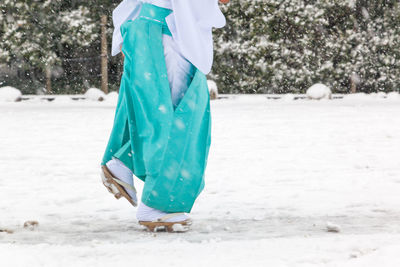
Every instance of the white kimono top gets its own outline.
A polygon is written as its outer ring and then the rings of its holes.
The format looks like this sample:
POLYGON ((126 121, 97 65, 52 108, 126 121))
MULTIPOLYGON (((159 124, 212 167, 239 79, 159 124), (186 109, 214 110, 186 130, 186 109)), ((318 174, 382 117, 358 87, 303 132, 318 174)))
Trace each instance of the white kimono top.
POLYGON ((221 28, 226 25, 226 20, 219 7, 218 0, 123 0, 113 12, 113 16, 114 30, 112 48, 112 56, 117 55, 120 51, 120 47, 123 41, 120 31, 120 27, 125 21, 136 18, 139 14, 142 2, 147 2, 155 5, 173 10, 173 11, 166 19, 170 31, 174 40, 183 56, 201 71, 205 74, 209 73, 211 69, 213 61, 213 50, 212 27, 221 28))

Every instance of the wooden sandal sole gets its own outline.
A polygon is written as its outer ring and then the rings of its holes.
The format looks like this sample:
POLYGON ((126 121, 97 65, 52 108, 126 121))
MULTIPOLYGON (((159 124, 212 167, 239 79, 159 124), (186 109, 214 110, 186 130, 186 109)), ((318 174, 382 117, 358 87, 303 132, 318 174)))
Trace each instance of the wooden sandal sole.
POLYGON ((107 188, 109 192, 113 194, 116 199, 121 199, 119 198, 124 197, 126 199, 136 208, 137 204, 129 195, 123 187, 113 179, 117 179, 111 173, 106 166, 102 166, 103 185, 107 188))
POLYGON ((168 232, 185 232, 189 230, 189 226, 192 224, 190 219, 186 221, 178 222, 153 222, 139 221, 139 224, 144 226, 151 232, 155 232, 159 230, 164 230, 168 232))

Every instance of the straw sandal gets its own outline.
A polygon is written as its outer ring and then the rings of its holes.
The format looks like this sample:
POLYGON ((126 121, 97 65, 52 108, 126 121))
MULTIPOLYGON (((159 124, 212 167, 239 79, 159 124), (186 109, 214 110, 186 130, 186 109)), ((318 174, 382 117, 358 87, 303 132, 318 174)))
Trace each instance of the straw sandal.
POLYGON ((132 199, 129 195, 125 189, 126 188, 131 190, 136 193, 137 192, 134 186, 130 185, 131 184, 126 183, 115 177, 113 175, 105 165, 104 164, 101 168, 102 170, 101 174, 103 185, 107 188, 109 192, 113 194, 116 199, 120 199, 122 197, 126 198, 135 208, 137 206, 137 202, 132 199))
POLYGON ((167 220, 177 216, 183 215, 185 213, 171 213, 167 215, 154 221, 139 221, 139 224, 145 226, 149 231, 154 232, 158 231, 159 230, 164 230, 170 232, 184 232, 188 231, 191 224, 192 224, 192 220, 188 219, 184 221, 172 222, 167 222, 167 220))

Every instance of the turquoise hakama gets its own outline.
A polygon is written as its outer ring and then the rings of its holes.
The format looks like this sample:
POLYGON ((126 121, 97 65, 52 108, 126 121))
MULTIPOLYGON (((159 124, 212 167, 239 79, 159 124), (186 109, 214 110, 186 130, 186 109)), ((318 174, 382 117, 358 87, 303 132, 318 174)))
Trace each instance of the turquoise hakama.
POLYGON ((145 182, 141 201, 148 206, 166 212, 190 212, 196 199, 204 187, 204 176, 211 140, 211 123, 209 94, 206 77, 200 70, 196 69, 194 76, 185 94, 176 107, 172 104, 171 95, 164 55, 162 39, 163 34, 171 35, 165 19, 172 11, 149 4, 143 4, 138 17, 133 20, 129 20, 122 24, 121 31, 123 38, 122 50, 125 56, 123 75, 121 79, 120 92, 112 132, 103 158, 102 165, 114 158, 118 158, 140 179, 145 182))

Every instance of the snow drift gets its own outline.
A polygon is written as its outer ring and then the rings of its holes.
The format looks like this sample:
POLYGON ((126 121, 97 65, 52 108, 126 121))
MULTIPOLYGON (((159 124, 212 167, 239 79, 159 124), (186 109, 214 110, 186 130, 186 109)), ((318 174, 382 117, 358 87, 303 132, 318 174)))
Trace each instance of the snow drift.
POLYGON ((5 87, 0 88, 0 101, 7 102, 14 102, 21 101, 22 94, 21 91, 13 87, 7 86, 5 87))
POLYGON ((99 89, 95 88, 91 88, 86 91, 85 96, 88 100, 97 101, 104 101, 106 98, 106 96, 104 92, 99 89))
POLYGON ((118 101, 118 98, 119 94, 117 92, 113 91, 106 95, 106 99, 104 99, 108 102, 113 103, 116 105, 118 101))
POLYGON ((306 94, 309 99, 319 100, 324 99, 331 99, 332 97, 332 93, 330 88, 323 84, 316 84, 312 86, 307 90, 306 94))

